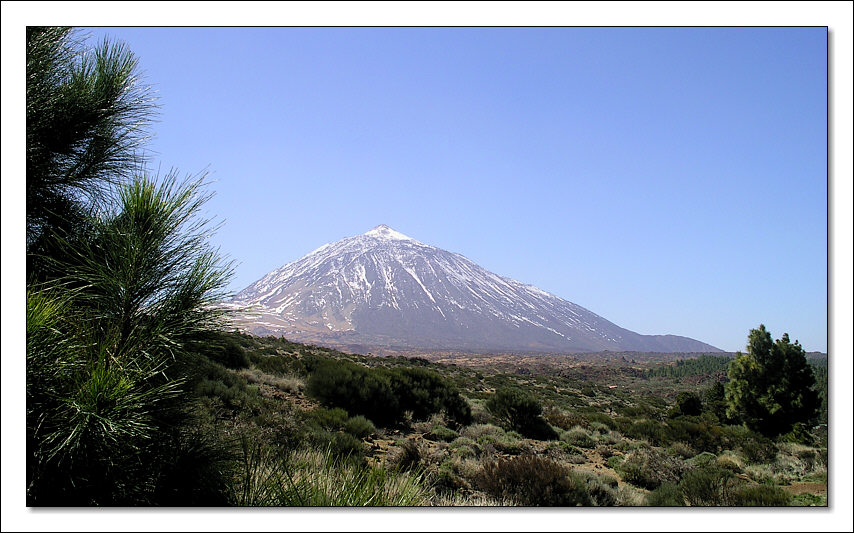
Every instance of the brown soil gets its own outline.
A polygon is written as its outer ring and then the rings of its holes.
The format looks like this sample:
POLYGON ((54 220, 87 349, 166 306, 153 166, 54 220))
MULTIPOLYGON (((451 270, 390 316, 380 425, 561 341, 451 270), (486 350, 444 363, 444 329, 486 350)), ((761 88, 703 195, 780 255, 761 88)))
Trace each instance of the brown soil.
POLYGON ((806 493, 827 497, 827 483, 797 483, 787 486, 782 486, 780 487, 794 495, 797 495, 806 493))

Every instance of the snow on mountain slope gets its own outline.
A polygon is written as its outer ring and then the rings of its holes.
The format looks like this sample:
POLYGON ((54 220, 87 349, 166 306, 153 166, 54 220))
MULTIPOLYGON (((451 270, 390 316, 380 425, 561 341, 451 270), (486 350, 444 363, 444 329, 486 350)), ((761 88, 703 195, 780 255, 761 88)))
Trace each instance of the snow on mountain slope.
POLYGON ((436 349, 549 351, 568 352, 612 350, 674 352, 719 351, 714 347, 685 337, 641 335, 619 327, 586 309, 532 286, 489 272, 461 255, 424 244, 381 224, 366 233, 325 245, 300 259, 271 272, 236 295, 229 306, 253 308, 254 313, 238 315, 237 326, 253 332, 280 334, 294 340, 342 342, 356 344, 436 349))

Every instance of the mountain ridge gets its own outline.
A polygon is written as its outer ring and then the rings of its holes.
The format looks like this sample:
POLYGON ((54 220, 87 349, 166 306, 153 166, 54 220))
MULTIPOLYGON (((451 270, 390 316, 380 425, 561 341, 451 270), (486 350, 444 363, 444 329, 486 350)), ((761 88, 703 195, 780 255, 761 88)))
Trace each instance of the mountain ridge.
POLYGON ((305 256, 273 270, 238 293, 227 306, 236 309, 254 307, 254 313, 237 313, 236 326, 254 333, 280 334, 292 339, 343 344, 492 351, 513 350, 572 353, 617 350, 660 352, 719 352, 718 348, 687 337, 672 335, 642 335, 617 326, 589 310, 536 287, 488 271, 460 254, 427 245, 381 224, 368 232, 321 246, 305 256))

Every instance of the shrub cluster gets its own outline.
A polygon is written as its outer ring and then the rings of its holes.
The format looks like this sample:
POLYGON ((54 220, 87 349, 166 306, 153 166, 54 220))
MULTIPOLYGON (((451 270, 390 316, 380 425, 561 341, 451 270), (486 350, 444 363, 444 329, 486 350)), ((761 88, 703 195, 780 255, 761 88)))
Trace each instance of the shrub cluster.
POLYGON ((406 411, 412 413, 413 418, 422 419, 444 410, 448 418, 460 424, 470 423, 471 411, 466 401, 456 389, 435 372, 421 368, 369 368, 347 361, 324 360, 318 363, 307 383, 307 393, 328 406, 349 408, 354 413, 363 415, 378 425, 389 425, 403 420, 406 411))
POLYGON ((564 430, 568 430, 576 426, 579 426, 585 429, 590 428, 590 423, 585 416, 575 413, 569 413, 557 410, 558 409, 546 409, 543 413, 543 417, 552 425, 564 430))
POLYGON ((737 478, 728 470, 710 465, 695 469, 685 475, 679 486, 688 503, 693 506, 726 506, 733 505, 735 488, 737 484, 737 478))
POLYGON ((365 449, 361 439, 375 433, 376 429, 371 421, 360 415, 349 417, 347 412, 340 408, 327 409, 320 408, 307 412, 306 419, 309 439, 322 447, 329 447, 332 453, 337 456, 346 455, 360 456, 365 449))
POLYGON ((485 464, 476 481, 479 488, 491 496, 513 500, 524 506, 588 506, 596 504, 588 491, 586 479, 573 473, 567 468, 552 460, 534 455, 524 455, 485 464))

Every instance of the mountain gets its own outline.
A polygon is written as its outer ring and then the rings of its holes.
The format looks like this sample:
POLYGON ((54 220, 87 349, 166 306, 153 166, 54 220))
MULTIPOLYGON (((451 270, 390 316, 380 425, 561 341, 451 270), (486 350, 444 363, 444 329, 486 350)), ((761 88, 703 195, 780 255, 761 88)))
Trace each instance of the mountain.
POLYGON ((621 328, 588 310, 535 287, 490 272, 461 255, 424 244, 381 224, 369 232, 325 245, 298 260, 277 268, 236 295, 228 306, 236 309, 250 307, 255 311, 236 315, 235 325, 252 333, 283 335, 295 341, 352 345, 476 351, 576 352, 613 351, 666 352, 718 352, 717 348, 689 338, 671 335, 643 335, 621 328))

